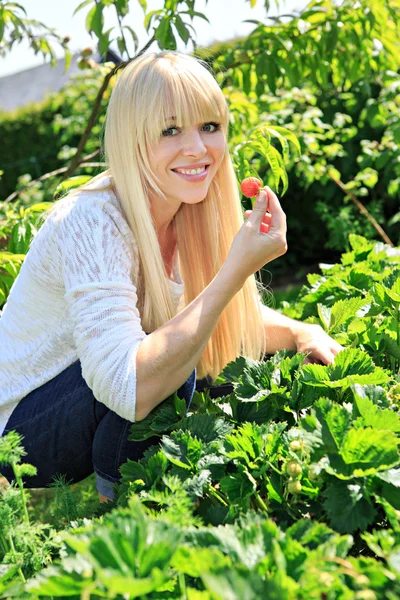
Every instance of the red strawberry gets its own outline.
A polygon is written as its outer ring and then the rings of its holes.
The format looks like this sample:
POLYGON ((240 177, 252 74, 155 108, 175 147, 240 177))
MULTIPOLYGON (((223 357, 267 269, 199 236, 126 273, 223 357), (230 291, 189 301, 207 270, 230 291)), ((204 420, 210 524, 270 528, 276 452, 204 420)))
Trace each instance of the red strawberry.
POLYGON ((254 177, 249 177, 244 179, 241 183, 241 190, 244 195, 249 198, 253 197, 257 195, 262 185, 262 181, 254 177))

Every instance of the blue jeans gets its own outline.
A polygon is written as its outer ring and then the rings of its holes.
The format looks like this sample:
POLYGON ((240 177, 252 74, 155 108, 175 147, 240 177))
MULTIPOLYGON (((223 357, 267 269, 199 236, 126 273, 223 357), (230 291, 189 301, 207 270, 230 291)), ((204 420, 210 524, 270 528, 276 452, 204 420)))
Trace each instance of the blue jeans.
MULTIPOLYGON (((80 482, 95 471, 97 491, 109 498, 114 498, 114 484, 120 480, 119 467, 127 461, 140 459, 147 448, 159 442, 160 438, 156 435, 144 441, 128 441, 131 422, 124 419, 95 399, 92 391, 82 377, 81 364, 78 360, 51 380, 30 393, 19 402, 8 420, 3 436, 13 429, 25 437, 22 442, 27 454, 22 460, 37 467, 37 476, 23 478, 26 487, 38 488, 48 486, 55 474, 64 474, 70 483, 80 482)), ((189 408, 196 385, 196 368, 177 392, 179 397, 186 400, 187 408, 189 408)), ((0 473, 10 482, 15 478, 9 466, 0 465, 0 473)))

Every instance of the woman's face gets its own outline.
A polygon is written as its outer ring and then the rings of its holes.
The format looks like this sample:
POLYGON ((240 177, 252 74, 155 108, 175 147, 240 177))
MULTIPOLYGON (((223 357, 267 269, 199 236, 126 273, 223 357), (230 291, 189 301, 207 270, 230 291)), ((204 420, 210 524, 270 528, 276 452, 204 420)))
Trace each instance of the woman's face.
POLYGON ((159 179, 159 186, 166 196, 169 208, 177 210, 182 202, 193 204, 202 201, 206 196, 209 186, 223 159, 226 143, 225 136, 219 123, 213 122, 194 124, 185 128, 172 125, 175 120, 171 119, 171 124, 168 128, 161 132, 159 140, 150 147, 150 163, 153 171, 159 179), (199 174, 183 173, 182 170, 191 171, 195 168, 199 174))

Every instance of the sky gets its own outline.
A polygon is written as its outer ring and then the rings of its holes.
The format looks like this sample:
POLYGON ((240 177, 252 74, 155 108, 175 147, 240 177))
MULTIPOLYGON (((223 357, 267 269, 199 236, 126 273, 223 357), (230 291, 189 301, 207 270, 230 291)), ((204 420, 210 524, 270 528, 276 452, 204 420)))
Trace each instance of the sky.
MULTIPOLYGON (((257 19, 269 24, 268 16, 298 12, 308 4, 307 0, 293 0, 279 1, 279 8, 273 0, 267 14, 263 0, 257 0, 255 7, 251 8, 248 0, 196 0, 195 10, 206 15, 210 23, 196 16, 192 22, 188 19, 196 31, 196 42, 198 46, 203 46, 217 40, 222 41, 237 36, 246 36, 255 28, 255 24, 243 23, 244 19, 257 19)), ((91 38, 85 28, 85 19, 90 7, 86 7, 73 16, 74 9, 80 4, 80 0, 19 0, 19 4, 25 8, 28 17, 42 22, 64 36, 71 36, 70 48, 74 53, 86 47, 91 47, 95 50, 95 38, 91 38)), ((4 57, 0 57, 0 77, 44 63, 42 55, 35 55, 26 42, 16 46, 4 57)), ((139 39, 139 49, 143 47, 149 39, 152 29, 147 33, 143 25, 144 12, 137 0, 130 0, 130 12, 123 22, 133 28, 139 39)), ((118 24, 111 8, 107 8, 105 13, 107 29, 118 24)), ((164 0, 147 0, 147 12, 164 7, 164 0)), ((183 41, 178 38, 177 50, 188 53, 194 49, 190 41, 186 47, 183 41)), ((63 49, 55 45, 56 52, 59 57, 63 57, 63 49)), ((155 43, 149 49, 156 52, 159 46, 155 43)))

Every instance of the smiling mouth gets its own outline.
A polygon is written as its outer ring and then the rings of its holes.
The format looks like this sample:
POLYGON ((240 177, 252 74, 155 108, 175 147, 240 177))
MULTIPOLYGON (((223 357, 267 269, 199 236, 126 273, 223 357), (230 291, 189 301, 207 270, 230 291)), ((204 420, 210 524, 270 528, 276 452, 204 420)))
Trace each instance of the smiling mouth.
MULTIPOLYGON (((184 175, 191 175, 195 176, 195 174, 182 173, 182 172, 177 169, 171 169, 173 172, 184 175)), ((201 174, 209 169, 210 164, 208 164, 204 166, 203 171, 199 174, 201 174)), ((188 169, 186 170, 190 170, 192 169, 188 169)))

